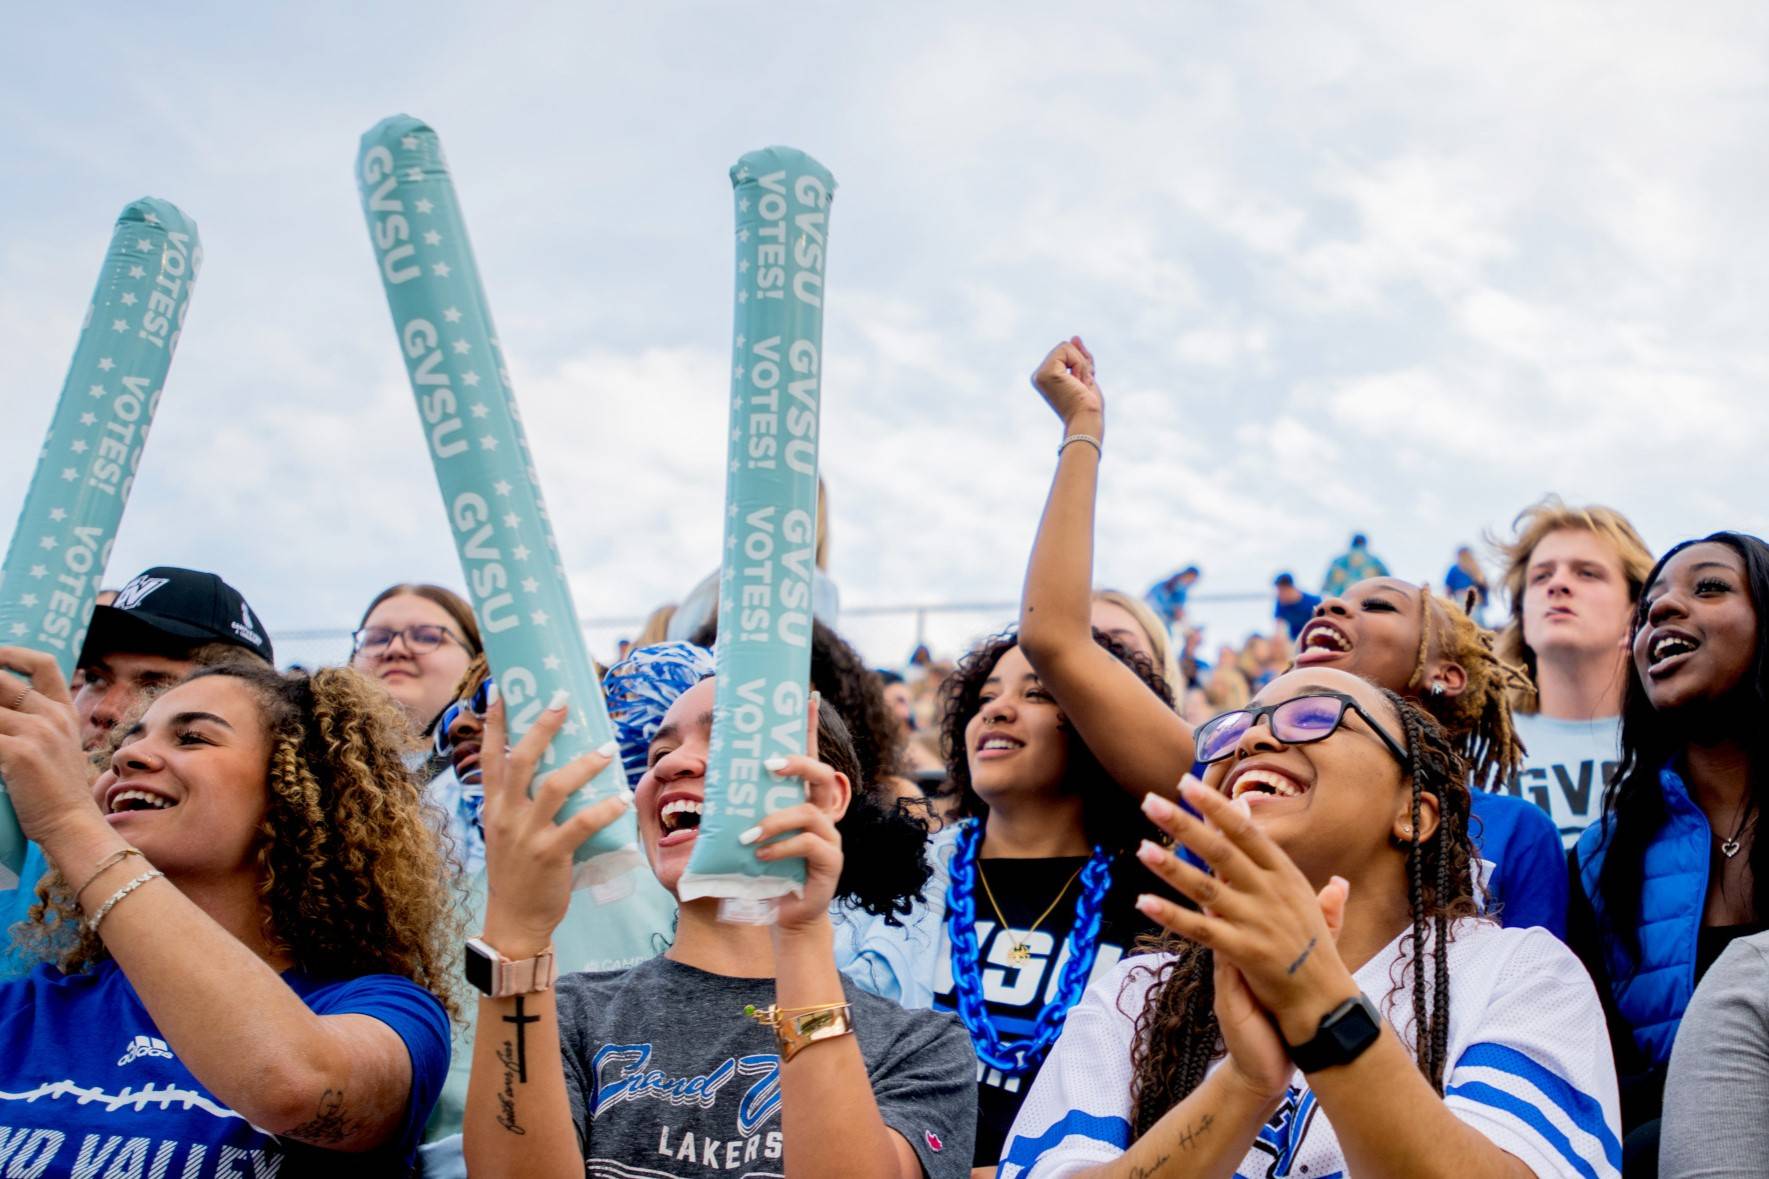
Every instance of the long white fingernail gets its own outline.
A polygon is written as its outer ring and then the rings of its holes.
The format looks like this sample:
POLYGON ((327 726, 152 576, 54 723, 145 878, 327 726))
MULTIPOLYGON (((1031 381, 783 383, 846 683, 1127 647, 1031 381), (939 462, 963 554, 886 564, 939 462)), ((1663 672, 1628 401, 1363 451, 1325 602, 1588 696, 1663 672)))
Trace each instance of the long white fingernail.
POLYGON ((547 706, 548 710, 557 710, 565 708, 570 698, 569 693, 565 688, 556 689, 550 698, 547 706))
POLYGON ((636 796, 631 788, 623 787, 617 796, 622 800, 623 804, 626 809, 634 809, 636 796))
POLYGON ((493 680, 487 683, 487 707, 489 708, 498 704, 500 697, 500 692, 496 682, 493 680))
POLYGON ((787 767, 788 762, 787 758, 777 756, 764 760, 763 764, 766 769, 774 773, 778 773, 787 767))
POLYGON ((619 749, 618 742, 614 740, 609 740, 597 748, 594 752, 599 756, 608 758, 612 758, 618 753, 619 749))
POLYGON ((741 833, 738 837, 739 844, 747 846, 754 843, 762 836, 762 829, 759 825, 750 828, 741 833))

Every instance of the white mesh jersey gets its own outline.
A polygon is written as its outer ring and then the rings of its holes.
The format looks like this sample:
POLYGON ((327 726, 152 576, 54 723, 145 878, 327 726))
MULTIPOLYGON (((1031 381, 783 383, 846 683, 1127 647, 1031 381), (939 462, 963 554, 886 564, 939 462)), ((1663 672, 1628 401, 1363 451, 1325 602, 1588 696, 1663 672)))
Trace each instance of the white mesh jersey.
MULTIPOLYGON (((1620 1176, 1619 1103, 1616 1076, 1599 999, 1582 965, 1559 940, 1541 928, 1507 929, 1473 918, 1453 926, 1449 954, 1450 1017, 1444 1101, 1453 1114, 1530 1167, 1539 1178, 1613 1179, 1620 1176)), ((1054 1179, 1074 1175, 1120 1156, 1131 1144, 1131 1051, 1135 1015, 1141 1010, 1158 957, 1128 958, 1092 985, 1067 1018, 1064 1030, 1017 1117, 998 1174, 1003 1179, 1054 1179)), ((1345 1175, 1345 1162, 1328 1117, 1298 1071, 1284 1101, 1236 1169, 1237 1179, 1335 1179, 1345 1175)), ((1411 1048, 1410 929, 1354 974, 1359 984, 1411 1048)))

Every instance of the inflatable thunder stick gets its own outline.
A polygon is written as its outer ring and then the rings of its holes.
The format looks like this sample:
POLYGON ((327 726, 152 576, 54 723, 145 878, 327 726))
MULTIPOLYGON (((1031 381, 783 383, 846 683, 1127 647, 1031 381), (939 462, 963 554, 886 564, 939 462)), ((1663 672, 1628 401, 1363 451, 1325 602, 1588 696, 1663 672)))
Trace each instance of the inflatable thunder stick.
POLYGON ((791 148, 773 147, 745 154, 732 169, 737 227, 735 338, 716 668, 715 714, 701 826, 678 892, 682 900, 711 895, 755 903, 803 891, 803 860, 762 863, 738 838, 765 815, 803 801, 801 780, 769 773, 765 760, 805 753, 817 494, 822 326, 828 214, 835 181, 816 160, 791 148))
MULTIPOLYGON (((0 573, 0 644, 31 648, 54 656, 64 677, 71 677, 183 322, 202 257, 196 224, 169 202, 144 197, 126 207, 116 223, 92 301, 0 573)), ((0 795, 0 887, 14 887, 26 848, 9 801, 0 795)))
MULTIPOLYGON (((376 258, 484 645, 505 706, 512 740, 528 730, 558 688, 568 691, 570 714, 542 764, 555 767, 613 739, 598 679, 588 656, 454 188, 436 133, 416 118, 402 115, 385 119, 362 136, 357 177, 376 258)), ((631 811, 577 848, 578 881, 600 899, 615 899, 633 886, 618 879, 642 864, 631 811)), ((626 786, 619 758, 567 802, 560 819, 626 786)))

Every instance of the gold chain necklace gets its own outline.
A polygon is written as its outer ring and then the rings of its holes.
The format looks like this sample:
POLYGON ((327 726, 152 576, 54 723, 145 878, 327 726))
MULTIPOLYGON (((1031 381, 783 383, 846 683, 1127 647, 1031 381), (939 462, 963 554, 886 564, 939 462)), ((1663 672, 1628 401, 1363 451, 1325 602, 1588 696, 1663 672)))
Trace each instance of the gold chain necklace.
MULTIPOLYGON (((983 885, 986 896, 1003 930, 1007 932, 1012 944, 1009 955, 1010 964, 1021 965, 1027 962, 1032 954, 1030 948, 1015 935, 996 900, 983 869, 983 863, 980 857, 976 862, 977 876, 983 885)), ((1037 931, 1038 927, 1055 909, 1087 864, 1083 864, 1071 876, 1053 900, 1032 924, 1027 932, 1028 938, 1037 931)))

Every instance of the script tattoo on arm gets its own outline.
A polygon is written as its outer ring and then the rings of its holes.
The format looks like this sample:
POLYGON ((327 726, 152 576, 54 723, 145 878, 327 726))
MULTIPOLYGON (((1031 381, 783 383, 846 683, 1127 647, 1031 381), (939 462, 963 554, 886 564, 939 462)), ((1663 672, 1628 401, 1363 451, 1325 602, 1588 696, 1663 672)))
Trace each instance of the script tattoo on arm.
POLYGON ((1293 975, 1304 965, 1317 943, 1317 938, 1311 937, 1299 955, 1287 968, 1287 975, 1293 975))
POLYGON ((1131 1168, 1130 1179, 1152 1179, 1168 1161, 1170 1156, 1162 1153, 1158 1158, 1145 1166, 1138 1166, 1131 1168))
POLYGON ((350 1123, 344 1112, 344 1091, 327 1088, 318 1102, 314 1118, 289 1130, 286 1136, 317 1145, 335 1145, 348 1139, 361 1128, 359 1123, 350 1123))
MULTIPOLYGON (((1176 1147, 1182 1153, 1191 1151, 1214 1124, 1214 1115, 1206 1111, 1196 1123, 1188 1122, 1177 1138, 1176 1147)), ((1150 1163, 1133 1167, 1130 1172, 1130 1179, 1151 1179, 1161 1173, 1172 1156, 1163 1152, 1150 1163)))
POLYGON ((497 1056, 504 1069, 503 1087, 498 1096, 500 1108, 497 1123, 509 1133, 524 1135, 526 1131, 516 1121, 514 1085, 527 1083, 525 1030, 527 1025, 540 1022, 540 1017, 526 1015, 523 995, 515 997, 515 1013, 501 1017, 502 1021, 515 1025, 516 1033, 514 1044, 508 1040, 503 1042, 497 1056))

